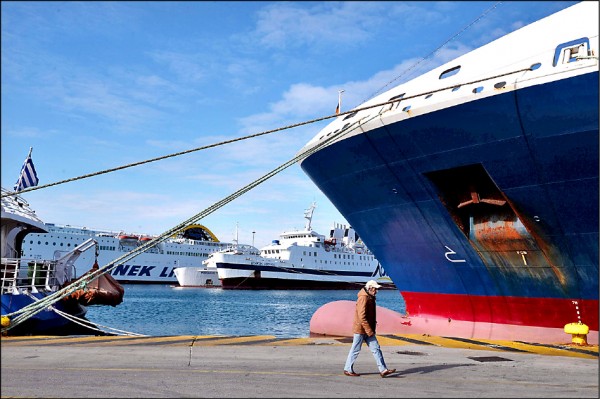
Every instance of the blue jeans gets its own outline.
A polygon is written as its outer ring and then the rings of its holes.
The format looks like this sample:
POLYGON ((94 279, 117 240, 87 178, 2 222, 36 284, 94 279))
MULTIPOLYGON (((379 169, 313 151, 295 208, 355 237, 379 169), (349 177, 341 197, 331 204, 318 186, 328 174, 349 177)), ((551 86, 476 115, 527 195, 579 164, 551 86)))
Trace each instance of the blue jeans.
POLYGON ((366 342, 374 357, 378 367, 380 373, 387 369, 376 335, 370 337, 365 334, 356 334, 356 332, 353 336, 353 342, 348 355, 344 368, 344 370, 349 372, 353 372, 353 365, 358 356, 360 352, 363 341, 366 342))

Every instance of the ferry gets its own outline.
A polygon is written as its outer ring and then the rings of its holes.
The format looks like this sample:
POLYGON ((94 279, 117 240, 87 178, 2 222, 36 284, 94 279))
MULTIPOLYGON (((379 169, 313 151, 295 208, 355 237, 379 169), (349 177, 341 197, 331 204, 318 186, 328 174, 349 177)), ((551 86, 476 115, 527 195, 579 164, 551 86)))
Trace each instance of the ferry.
POLYGON ((178 267, 173 270, 177 280, 177 284, 175 288, 181 287, 188 288, 204 288, 221 287, 221 285, 217 271, 213 269, 209 269, 205 266, 193 267, 178 267))
MULTIPOLYGON (((207 271, 217 271, 222 289, 359 289, 369 280, 377 280, 383 287, 394 288, 392 280, 387 276, 384 269, 372 253, 364 244, 353 228, 342 224, 334 224, 328 237, 312 230, 311 223, 316 204, 314 202, 305 212, 306 224, 304 230, 294 230, 282 232, 277 240, 259 250, 251 245, 237 245, 237 242, 229 248, 211 254, 203 263, 207 271)), ((185 281, 180 280, 180 284, 184 285, 185 281)))
MULTIPOLYGON (((406 303, 406 313, 398 324, 398 332, 467 338, 518 340, 545 343, 565 342, 574 323, 590 344, 598 344, 599 242, 599 63, 599 2, 583 1, 519 29, 395 87, 338 116, 302 148, 301 168, 355 229, 385 268, 406 303)), ((331 316, 352 305, 331 303, 316 312, 311 323, 311 333, 338 332, 331 316)))
MULTIPOLYGON (((176 284, 177 280, 174 269, 178 267, 187 267, 200 266, 210 253, 226 248, 232 243, 222 242, 205 226, 198 224, 188 225, 182 232, 152 247, 110 271, 110 275, 120 283, 159 284, 176 284)), ((153 238, 151 235, 110 231, 46 223, 45 228, 47 232, 37 232, 28 234, 23 243, 23 256, 32 259, 52 259, 60 256, 90 238, 97 240, 99 246, 98 263, 102 267, 153 238)), ((90 253, 84 253, 75 263, 76 273, 81 274, 89 270, 90 261, 94 255, 90 253)))

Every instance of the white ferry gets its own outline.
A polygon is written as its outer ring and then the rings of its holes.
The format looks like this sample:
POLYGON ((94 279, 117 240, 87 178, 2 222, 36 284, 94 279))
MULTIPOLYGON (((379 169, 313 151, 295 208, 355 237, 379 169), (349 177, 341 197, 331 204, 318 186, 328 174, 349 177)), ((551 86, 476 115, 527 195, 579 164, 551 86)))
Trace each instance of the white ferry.
POLYGON ((207 288, 218 287, 222 287, 216 270, 206 268, 203 266, 201 267, 179 267, 174 269, 174 273, 176 277, 179 287, 207 288))
POLYGON ((390 288, 396 288, 373 254, 362 242, 352 227, 336 224, 327 237, 312 230, 311 225, 312 216, 316 206, 314 202, 305 213, 306 223, 305 229, 283 232, 277 240, 259 250, 249 245, 236 245, 211 254, 203 263, 207 270, 216 270, 223 289, 357 289, 369 280, 374 279, 384 286, 390 288))
MULTIPOLYGON (((157 244, 128 261, 114 268, 110 273, 119 283, 162 283, 169 284, 178 283, 173 270, 177 267, 191 267, 200 265, 211 253, 229 247, 231 243, 220 242, 217 238, 209 229, 202 225, 195 224, 187 227, 177 235, 157 244)), ((98 264, 102 267, 147 241, 152 240, 152 236, 92 229, 46 223, 47 233, 29 233, 23 241, 22 250, 22 256, 33 259, 56 259, 88 239, 93 237, 99 244, 98 264)), ((77 277, 89 270, 89 265, 94 264, 94 253, 83 253, 75 264, 77 277)))

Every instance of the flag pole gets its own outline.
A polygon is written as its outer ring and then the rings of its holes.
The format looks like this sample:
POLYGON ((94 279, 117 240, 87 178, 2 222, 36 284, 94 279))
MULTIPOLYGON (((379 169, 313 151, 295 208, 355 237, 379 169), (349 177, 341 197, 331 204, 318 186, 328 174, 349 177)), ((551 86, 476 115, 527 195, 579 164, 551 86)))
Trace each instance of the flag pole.
POLYGON ((338 106, 336 112, 338 115, 341 111, 341 97, 342 93, 346 90, 340 89, 342 90, 338 90, 338 106))

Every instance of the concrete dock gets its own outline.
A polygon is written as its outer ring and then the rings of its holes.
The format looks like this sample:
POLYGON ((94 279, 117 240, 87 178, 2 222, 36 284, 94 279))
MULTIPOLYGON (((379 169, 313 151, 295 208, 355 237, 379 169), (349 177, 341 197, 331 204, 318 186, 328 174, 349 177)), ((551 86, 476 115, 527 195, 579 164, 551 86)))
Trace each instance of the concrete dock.
POLYGON ((488 397, 599 398, 598 345, 542 345, 517 342, 453 339, 441 337, 398 335, 387 335, 378 337, 388 366, 398 370, 388 378, 381 378, 369 349, 365 345, 354 367, 361 377, 343 376, 343 367, 350 345, 350 338, 332 337, 283 339, 269 336, 224 337, 220 336, 175 336, 153 337, 112 336, 50 337, 1 337, 1 398, 28 397, 99 397, 179 398, 186 397, 264 397, 272 398, 295 397, 351 398, 488 397))

